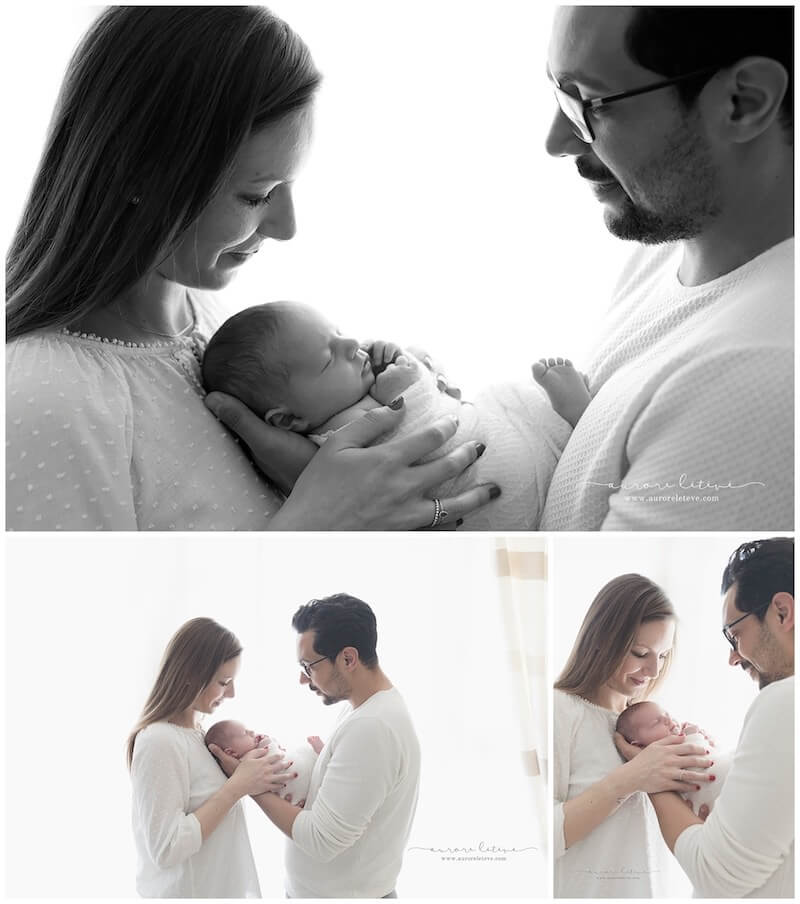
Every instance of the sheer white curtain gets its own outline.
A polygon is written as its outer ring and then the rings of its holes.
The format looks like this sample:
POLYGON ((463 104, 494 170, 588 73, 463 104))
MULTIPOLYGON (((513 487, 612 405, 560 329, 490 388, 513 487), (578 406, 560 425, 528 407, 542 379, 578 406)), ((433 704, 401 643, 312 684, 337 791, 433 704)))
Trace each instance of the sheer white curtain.
POLYGON ((505 634, 508 667, 511 673, 511 683, 518 720, 522 764, 529 786, 539 824, 540 836, 545 840, 547 827, 548 721, 547 704, 547 541, 543 538, 521 537, 504 537, 497 540, 496 566, 505 634))

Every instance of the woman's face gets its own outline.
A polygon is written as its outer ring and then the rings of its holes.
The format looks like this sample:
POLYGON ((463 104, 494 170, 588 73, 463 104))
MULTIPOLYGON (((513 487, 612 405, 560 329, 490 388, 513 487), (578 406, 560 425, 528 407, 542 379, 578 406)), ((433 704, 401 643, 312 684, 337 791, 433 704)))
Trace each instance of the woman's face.
POLYGON ((209 714, 214 712, 224 699, 235 695, 234 680, 239 670, 241 656, 237 656, 224 663, 217 671, 210 682, 198 695, 192 705, 193 711, 209 714))
POLYGON ((242 146, 231 175, 186 234, 174 252, 155 269, 165 279, 190 287, 211 290, 221 289, 228 284, 239 267, 251 259, 267 238, 289 240, 296 234, 291 185, 304 159, 311 136, 312 112, 310 107, 291 114, 253 134, 242 146))
POLYGON ((647 686, 660 672, 673 645, 675 630, 674 620, 669 619, 661 619, 643 623, 637 630, 633 643, 616 672, 607 683, 610 689, 628 698, 641 696, 647 686))

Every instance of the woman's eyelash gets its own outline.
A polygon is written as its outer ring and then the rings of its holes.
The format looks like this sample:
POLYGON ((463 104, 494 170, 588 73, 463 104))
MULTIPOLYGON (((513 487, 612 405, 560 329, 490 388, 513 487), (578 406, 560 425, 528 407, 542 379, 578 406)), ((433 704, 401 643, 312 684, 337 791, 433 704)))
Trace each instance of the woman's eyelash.
POLYGON ((244 202, 251 207, 257 207, 269 204, 274 189, 265 196, 256 198, 243 198, 244 202))

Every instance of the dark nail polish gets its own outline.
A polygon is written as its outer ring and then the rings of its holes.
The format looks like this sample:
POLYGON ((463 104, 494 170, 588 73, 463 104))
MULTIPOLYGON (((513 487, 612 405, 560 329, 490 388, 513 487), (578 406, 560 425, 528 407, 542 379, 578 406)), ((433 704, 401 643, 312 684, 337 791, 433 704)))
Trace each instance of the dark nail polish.
POLYGON ((716 776, 715 775, 711 775, 709 780, 711 781, 715 781, 716 780, 716 776))
POLYGON ((695 788, 695 790, 700 791, 701 789, 699 785, 696 785, 695 788))
POLYGON ((391 401, 388 407, 393 410, 398 410, 402 408, 404 404, 404 399, 402 396, 398 396, 398 397, 391 401))
POLYGON ((489 495, 490 499, 495 499, 501 495, 501 491, 499 487, 495 485, 490 488, 489 495))
POLYGON ((457 528, 463 525, 464 521, 464 519, 463 518, 459 518, 456 522, 456 528, 457 528))
POLYGON ((484 443, 478 443, 476 447, 476 457, 479 458, 485 453, 486 447, 484 443))

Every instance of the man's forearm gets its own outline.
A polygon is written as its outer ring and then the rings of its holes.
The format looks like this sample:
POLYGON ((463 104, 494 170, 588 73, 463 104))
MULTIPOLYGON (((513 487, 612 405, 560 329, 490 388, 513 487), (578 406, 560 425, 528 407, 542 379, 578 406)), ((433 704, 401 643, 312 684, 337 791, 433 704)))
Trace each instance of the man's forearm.
POLYGON ((292 830, 294 822, 301 811, 299 807, 282 799, 276 794, 269 792, 252 797, 272 822, 288 837, 292 840, 292 830))
POLYGON ((691 825, 702 824, 703 820, 695 815, 684 799, 679 796, 677 792, 667 791, 648 795, 656 812, 662 834, 669 848, 673 853, 676 842, 681 833, 691 825))

